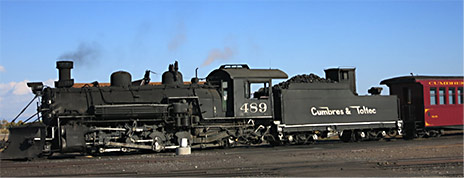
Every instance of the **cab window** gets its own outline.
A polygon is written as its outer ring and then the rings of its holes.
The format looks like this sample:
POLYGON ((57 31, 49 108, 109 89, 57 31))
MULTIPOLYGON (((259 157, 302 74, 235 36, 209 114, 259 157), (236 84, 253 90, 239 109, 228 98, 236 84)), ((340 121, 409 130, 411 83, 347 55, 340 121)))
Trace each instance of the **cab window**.
POLYGON ((222 81, 221 87, 222 89, 222 98, 223 96, 222 103, 223 111, 226 111, 227 110, 227 106, 228 92, 228 82, 226 81, 222 81))
POLYGON ((245 86, 245 97, 248 99, 265 99, 269 98, 269 82, 248 82, 245 86))

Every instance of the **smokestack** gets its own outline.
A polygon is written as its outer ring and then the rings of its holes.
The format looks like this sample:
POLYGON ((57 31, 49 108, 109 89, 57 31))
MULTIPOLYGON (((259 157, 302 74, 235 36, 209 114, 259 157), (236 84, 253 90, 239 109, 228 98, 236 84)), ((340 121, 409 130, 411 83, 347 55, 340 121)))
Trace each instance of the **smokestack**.
POLYGON ((57 61, 56 66, 57 70, 58 68, 59 76, 59 80, 57 81, 55 81, 55 87, 58 88, 68 88, 73 86, 75 80, 71 79, 71 70, 73 67, 73 62, 71 61, 57 61))

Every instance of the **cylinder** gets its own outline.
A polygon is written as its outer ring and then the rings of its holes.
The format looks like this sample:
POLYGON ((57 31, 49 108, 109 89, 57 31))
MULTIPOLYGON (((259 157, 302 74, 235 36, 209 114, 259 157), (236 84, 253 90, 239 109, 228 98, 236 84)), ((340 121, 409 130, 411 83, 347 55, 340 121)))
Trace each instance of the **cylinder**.
POLYGON ((112 73, 112 74, 110 78, 111 86, 120 87, 128 87, 130 86, 132 82, 131 78, 131 74, 127 72, 123 71, 119 71, 112 73))
POLYGON ((187 113, 188 111, 188 104, 186 103, 173 103, 172 105, 173 107, 172 112, 175 114, 183 113, 187 113))

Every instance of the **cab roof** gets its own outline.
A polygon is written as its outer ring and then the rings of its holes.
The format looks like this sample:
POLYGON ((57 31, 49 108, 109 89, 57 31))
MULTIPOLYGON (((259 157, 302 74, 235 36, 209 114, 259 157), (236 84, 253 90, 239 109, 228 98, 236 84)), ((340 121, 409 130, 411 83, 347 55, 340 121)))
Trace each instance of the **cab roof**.
POLYGON ((278 69, 251 69, 245 64, 226 64, 228 65, 223 65, 218 69, 215 70, 209 74, 207 78, 210 78, 216 75, 218 75, 227 74, 231 79, 244 78, 265 78, 280 79, 284 79, 288 78, 288 75, 284 72, 278 69))

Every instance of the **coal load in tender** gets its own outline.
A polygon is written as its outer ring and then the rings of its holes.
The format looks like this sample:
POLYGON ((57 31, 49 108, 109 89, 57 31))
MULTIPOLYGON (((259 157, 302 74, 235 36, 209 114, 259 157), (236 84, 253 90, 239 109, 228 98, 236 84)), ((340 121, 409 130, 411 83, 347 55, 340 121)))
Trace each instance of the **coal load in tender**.
POLYGON ((308 75, 306 74, 301 75, 297 75, 293 77, 286 81, 280 83, 275 86, 283 89, 288 89, 289 85, 292 83, 332 83, 336 82, 329 79, 322 78, 312 73, 308 75))

